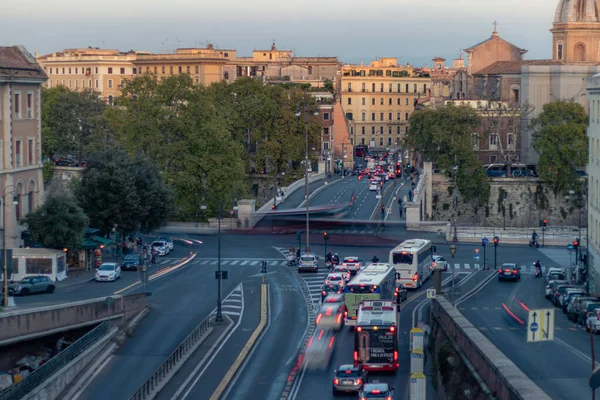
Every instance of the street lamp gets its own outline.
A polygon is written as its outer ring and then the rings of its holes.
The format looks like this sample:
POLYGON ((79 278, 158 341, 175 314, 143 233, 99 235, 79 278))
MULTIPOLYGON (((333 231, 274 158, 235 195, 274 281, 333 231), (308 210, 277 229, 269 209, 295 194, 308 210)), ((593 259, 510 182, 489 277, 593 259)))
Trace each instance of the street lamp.
MULTIPOLYGON (((223 322, 222 310, 221 287, 222 283, 221 281, 222 277, 221 270, 221 217, 222 219, 221 210, 221 202, 219 202, 217 207, 218 235, 218 262, 217 279, 218 283, 217 304, 217 312, 215 318, 215 322, 223 322)), ((207 209, 207 206, 204 199, 200 208, 204 211, 207 209)))
MULTIPOLYGON (((308 169, 309 141, 308 142, 309 135, 309 124, 310 108, 309 104, 305 102, 302 109, 295 114, 296 117, 300 117, 304 113, 305 121, 305 158, 304 162, 305 184, 305 194, 306 202, 305 200, 306 210, 306 252, 310 252, 309 241, 309 182, 308 169)), ((318 110, 312 112, 313 115, 317 116, 319 115, 318 110)))
POLYGON ((452 261, 452 305, 455 306, 455 272, 454 257, 457 249, 455 244, 453 242, 450 246, 450 250, 452 261))
POLYGON ((7 192, 7 189, 13 188, 14 190, 14 185, 8 185, 5 189, 2 199, 3 202, 2 207, 2 243, 4 264, 3 269, 3 285, 4 295, 3 299, 4 303, 4 307, 9 307, 8 278, 8 252, 6 248, 6 230, 5 209, 7 204, 5 199, 8 194, 12 194, 13 198, 13 204, 18 206, 18 197, 14 191, 7 192))

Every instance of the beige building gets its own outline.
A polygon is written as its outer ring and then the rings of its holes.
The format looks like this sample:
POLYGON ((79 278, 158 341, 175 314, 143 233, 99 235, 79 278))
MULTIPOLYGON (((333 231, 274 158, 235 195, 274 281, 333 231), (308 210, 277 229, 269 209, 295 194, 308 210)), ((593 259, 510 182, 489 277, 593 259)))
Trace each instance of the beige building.
POLYGON ((588 177, 588 200, 587 204, 588 218, 588 238, 587 242, 588 254, 588 270, 589 290, 590 294, 600 295, 600 73, 587 80, 587 97, 590 104, 589 123, 587 134, 589 139, 589 152, 587 169, 588 177))
POLYGON ((341 87, 341 105, 348 124, 351 144, 365 144, 373 148, 391 148, 399 146, 408 128, 408 120, 420 100, 428 97, 431 86, 431 78, 417 75, 411 66, 397 65, 397 58, 382 58, 367 65, 346 65, 342 66, 341 87))
POLYGON ((45 72, 22 46, 12 46, 10 47, 0 47, 0 172, 1 206, 0 220, 5 236, 7 248, 16 248, 22 245, 21 234, 24 229, 19 223, 25 215, 34 210, 43 202, 43 186, 41 152, 41 132, 40 99, 41 86, 47 79, 45 72))

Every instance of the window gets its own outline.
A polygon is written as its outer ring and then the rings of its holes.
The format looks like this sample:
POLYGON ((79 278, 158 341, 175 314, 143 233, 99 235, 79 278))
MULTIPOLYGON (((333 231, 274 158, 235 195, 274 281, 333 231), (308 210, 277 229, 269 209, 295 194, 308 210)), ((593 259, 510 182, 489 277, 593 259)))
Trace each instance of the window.
POLYGON ((348 99, 348 100, 347 104, 349 105, 353 104, 352 103, 351 99, 352 100, 349 96, 348 99))
POLYGON ((352 84, 350 83, 348 83, 348 87, 347 90, 348 92, 352 92, 352 84))
POLYGON ((98 67, 95 67, 95 74, 98 74, 98 67))
POLYGON ((362 83, 362 92, 366 92, 366 84, 364 83, 362 83))
POLYGON ((390 138, 392 137, 388 138, 388 146, 392 144, 392 138, 390 138))
POLYGON ((389 98, 388 101, 388 105, 391 105, 389 106, 393 105, 393 101, 392 98, 389 98))
POLYGON ((113 68, 112 67, 108 67, 108 74, 112 74, 113 72, 113 68))
POLYGON ((397 84, 397 92, 400 93, 401 91, 401 84, 397 84))
POLYGON ((406 98, 405 101, 405 105, 409 105, 409 98, 406 98))
MULTIPOLYGON (((330 128, 326 127, 324 128, 323 129, 323 134, 325 135, 329 135, 329 129, 330 128)), ((327 143, 328 142, 323 143, 326 145, 327 143)))
POLYGON ((372 133, 374 136, 375 132, 375 128, 373 125, 372 129, 372 133))
POLYGON ((390 111, 388 114, 388 120, 391 121, 392 121, 392 114, 390 111))
POLYGON ((515 102, 519 102, 519 89, 512 89, 511 98, 512 101, 515 102))
POLYGON ((92 79, 88 80, 89 87, 92 88, 92 80, 90 80, 92 79))
POLYGON ((146 73, 150 73, 150 68, 148 65, 146 68, 146 73))
POLYGON ((366 100, 363 96, 362 101, 362 105, 365 105, 366 104, 366 100))
POLYGON ((191 67, 189 66, 186 67, 186 71, 189 75, 191 72, 191 67))
POLYGON ((382 111, 380 114, 380 121, 383 121, 384 119, 384 114, 382 111))
POLYGON ((401 121, 401 113, 397 113, 397 121, 401 121))
POLYGON ((397 126, 397 134, 400 134, 401 133, 400 128, 400 126, 397 126))
POLYGON ((375 118, 375 113, 372 113, 372 117, 371 120, 374 121, 375 121, 376 117, 375 118))
MULTIPOLYGON (((346 113, 346 119, 351 120, 353 120, 353 113, 346 113)), ((326 117, 329 118, 329 116, 326 117)))
POLYGON ((361 144, 365 145, 363 144, 365 144, 365 140, 363 137, 361 140, 361 144))
POLYGON ((388 134, 390 134, 391 136, 392 132, 392 127, 390 126, 388 126, 388 134))
POLYGON ((98 88, 99 88, 99 80, 96 79, 95 82, 95 87, 98 88))
POLYGON ((384 98, 380 98, 380 105, 384 105, 384 98))
POLYGON ((119 86, 120 88, 123 87, 123 79, 119 79, 119 86))
POLYGON ((383 92, 384 92, 384 85, 382 82, 380 85, 380 91, 383 92))
POLYGON ((33 104, 33 93, 29 92, 28 94, 27 92, 27 118, 29 119, 33 118, 33 112, 32 108, 33 104))
POLYGON ((392 93, 393 87, 393 86, 390 82, 389 87, 389 93, 392 93))
POLYGON ((62 68, 62 73, 64 76, 65 72, 65 68, 62 68))
POLYGON ((48 73, 52 74, 53 72, 53 68, 50 68, 50 72, 48 73))
POLYGON ((30 166, 34 164, 33 149, 33 140, 34 139, 30 138, 28 140, 28 165, 30 166))
POLYGON ((401 104, 401 98, 397 98, 397 105, 400 106, 401 104))
POLYGON ((371 101, 372 105, 375 105, 375 98, 372 98, 372 103, 371 101))
POLYGON ((78 69, 76 66, 75 70, 75 74, 78 74, 78 69))
POLYGON ((562 60, 563 56, 563 46, 562 44, 558 44, 557 49, 557 58, 558 60, 562 60))
POLYGON ((73 87, 72 86, 72 79, 71 81, 69 78, 68 83, 69 88, 73 87))
POLYGON ((426 93, 427 91, 427 85, 425 84, 423 84, 423 92, 426 93))
POLYGON ((70 74, 72 73, 72 69, 70 68, 68 68, 69 75, 70 74))
POLYGON ((16 92, 14 95, 14 107, 13 105, 14 115, 15 119, 19 119, 21 118, 20 109, 20 93, 16 92))
POLYGON ((380 138, 380 146, 383 146, 383 138, 380 138))
POLYGON ((413 92, 416 93, 417 93, 417 84, 413 84, 413 92))
POLYGON ((363 136, 365 133, 365 127, 363 126, 361 132, 363 136))
POLYGON ((137 74, 137 68, 135 67, 133 67, 132 71, 133 75, 137 74))
POLYGON ((376 84, 374 83, 372 83, 372 92, 375 92, 376 88, 376 84))
POLYGON ((490 158, 489 156, 490 163, 496 163, 497 161, 497 156, 495 155, 490 155, 490 158))
POLYGON ((113 104, 113 97, 114 96, 110 95, 108 97, 108 104, 112 106, 113 104))
POLYGON ((408 121, 409 119, 409 113, 405 113, 405 121, 408 121))
MULTIPOLYGON (((330 115, 328 114, 330 113, 326 112, 324 113, 323 114, 323 120, 329 120, 330 115)), ((353 118, 348 118, 351 119, 353 118)), ((351 113, 350 115, 352 115, 351 113)))
POLYGON ((161 70, 163 75, 164 74, 166 73, 166 67, 164 66, 162 66, 161 70))
POLYGON ((120 68, 120 74, 124 75, 125 73, 125 68, 120 68))
POLYGON ((366 113, 363 112, 362 115, 362 121, 365 121, 366 119, 366 113))
POLYGON ((108 82, 108 88, 113 88, 113 80, 109 79, 108 82))
POLYGON ((21 139, 17 139, 15 142, 15 167, 21 167, 21 139))
POLYGON ((225 80, 229 80, 229 72, 225 71, 227 72, 224 72, 224 78, 225 80))
POLYGON ((380 132, 383 136, 384 131, 384 127, 382 125, 380 128, 380 132))
POLYGON ((489 137, 489 149, 492 150, 497 150, 498 139, 498 135, 496 133, 492 133, 489 137))
POLYGON ((508 133, 507 136, 507 146, 509 150, 514 150, 515 148, 514 136, 513 133, 508 133))
POLYGON ((169 70, 171 75, 173 74, 173 66, 170 66, 169 70))
POLYGON ((179 66, 178 69, 178 73, 181 74, 182 72, 182 66, 179 66))
POLYGON ((308 69, 308 74, 311 75, 312 75, 312 66, 309 66, 308 69))
POLYGON ((40 258, 26 258, 26 274, 52 274, 52 259, 40 258))
POLYGON ((405 90, 407 94, 409 91, 409 84, 406 84, 405 87, 406 90, 405 90))

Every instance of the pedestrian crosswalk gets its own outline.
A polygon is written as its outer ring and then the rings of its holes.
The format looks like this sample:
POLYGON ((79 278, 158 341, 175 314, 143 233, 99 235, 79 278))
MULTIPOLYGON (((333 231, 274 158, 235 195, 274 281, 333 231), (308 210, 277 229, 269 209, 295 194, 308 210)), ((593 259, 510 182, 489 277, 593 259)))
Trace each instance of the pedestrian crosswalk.
POLYGON ((324 269, 319 269, 319 271, 315 273, 306 272, 301 274, 301 278, 305 281, 308 287, 309 294, 313 305, 319 305, 321 302, 321 290, 325 280, 329 272, 327 269, 323 268, 324 269))
MULTIPOLYGON (((264 259, 251 259, 229 258, 221 258, 220 262, 221 266, 249 267, 253 267, 260 268, 263 261, 267 261, 267 266, 280 267, 287 266, 288 262, 286 261, 288 260, 263 258, 264 259)), ((196 258, 190 262, 190 265, 211 266, 216 266, 220 261, 216 258, 196 258)))
MULTIPOLYGON (((223 315, 227 315, 231 317, 238 317, 243 314, 244 307, 243 292, 243 284, 240 284, 222 301, 221 306, 223 315)), ((215 309, 210 315, 216 315, 217 310, 215 309)))
MULTIPOLYGON (((464 271, 468 271, 477 270, 483 268, 482 264, 457 263, 454 263, 454 267, 455 271, 457 270, 464 271)), ((519 266, 521 267, 520 274, 531 275, 535 275, 535 266, 531 265, 524 265, 524 264, 519 266)), ((450 262, 446 271, 444 272, 450 273, 452 270, 452 265, 450 262)), ((489 268, 493 268, 493 266, 488 263, 487 266, 489 268)), ((501 264, 497 267, 500 268, 501 264)), ((545 267, 542 268, 545 269, 545 267)))

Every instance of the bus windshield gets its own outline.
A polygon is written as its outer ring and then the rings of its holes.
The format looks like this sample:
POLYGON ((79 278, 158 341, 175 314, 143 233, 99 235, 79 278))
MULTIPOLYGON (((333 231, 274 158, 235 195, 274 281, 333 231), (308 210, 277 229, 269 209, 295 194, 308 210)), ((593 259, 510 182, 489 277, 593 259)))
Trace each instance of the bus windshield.
POLYGON ((378 293, 381 291, 376 286, 370 285, 361 286, 357 285, 349 285, 347 289, 347 292, 359 294, 367 294, 378 293))

